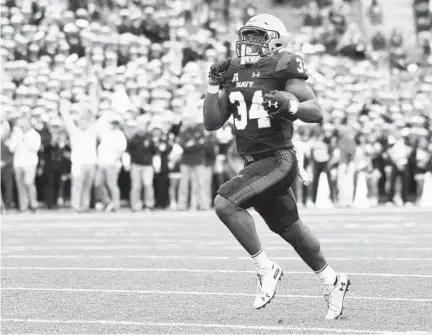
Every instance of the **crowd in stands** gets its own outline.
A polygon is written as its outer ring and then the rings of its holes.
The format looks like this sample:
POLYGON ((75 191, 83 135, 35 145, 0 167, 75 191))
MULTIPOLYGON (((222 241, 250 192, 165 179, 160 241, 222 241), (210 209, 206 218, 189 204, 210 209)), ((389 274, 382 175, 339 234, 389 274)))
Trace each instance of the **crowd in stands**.
MULTIPOLYGON (((68 0, 3 0, 1 14, 2 91, 1 96, 1 163, 2 209, 35 210, 41 207, 54 208, 66 206, 80 212, 95 208, 99 210, 116 211, 124 201, 133 211, 159 208, 208 210, 217 188, 236 173, 240 165, 233 140, 233 127, 230 122, 217 132, 206 132, 202 123, 202 99, 206 90, 208 68, 214 61, 234 56, 232 35, 256 10, 252 1, 186 0, 68 0)), ((296 122, 296 146, 302 167, 314 178, 312 184, 306 187, 299 183, 295 186, 299 204, 315 206, 325 197, 331 205, 348 206, 359 204, 370 206, 389 202, 397 205, 420 202, 431 177, 432 60, 430 52, 430 36, 422 35, 420 56, 414 60, 406 52, 400 33, 395 30, 392 36, 385 36, 380 29, 379 1, 371 1, 370 22, 375 27, 373 36, 368 40, 351 18, 350 3, 341 1, 312 1, 304 10, 304 26, 292 36, 293 48, 305 57, 312 85, 323 108, 324 124, 312 126, 296 122)))

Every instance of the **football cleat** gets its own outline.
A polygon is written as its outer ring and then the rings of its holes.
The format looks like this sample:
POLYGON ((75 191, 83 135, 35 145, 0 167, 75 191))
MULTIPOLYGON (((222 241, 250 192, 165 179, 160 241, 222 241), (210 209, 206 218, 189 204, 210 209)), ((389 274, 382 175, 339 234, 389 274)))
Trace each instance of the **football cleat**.
POLYGON ((350 280, 346 274, 340 273, 337 277, 336 281, 334 285, 327 285, 324 290, 324 298, 327 304, 328 310, 326 317, 326 319, 330 320, 337 319, 342 315, 344 299, 350 285, 350 280))
POLYGON ((272 300, 276 293, 276 288, 278 283, 283 275, 283 272, 280 266, 273 262, 272 268, 268 272, 264 274, 257 274, 257 288, 256 297, 254 303, 254 308, 258 309, 262 308, 272 300))

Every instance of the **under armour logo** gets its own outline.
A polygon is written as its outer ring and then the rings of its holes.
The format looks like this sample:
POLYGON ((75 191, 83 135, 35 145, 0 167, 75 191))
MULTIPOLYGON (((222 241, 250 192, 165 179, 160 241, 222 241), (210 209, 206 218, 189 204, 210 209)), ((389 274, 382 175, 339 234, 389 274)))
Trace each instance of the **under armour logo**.
POLYGON ((260 77, 260 72, 256 72, 258 73, 253 72, 252 75, 252 77, 260 77))
POLYGON ((269 101, 268 102, 268 106, 271 107, 278 108, 278 102, 276 101, 273 102, 269 101))
POLYGON ((346 283, 342 282, 341 285, 340 291, 344 291, 345 289, 345 287, 346 283))

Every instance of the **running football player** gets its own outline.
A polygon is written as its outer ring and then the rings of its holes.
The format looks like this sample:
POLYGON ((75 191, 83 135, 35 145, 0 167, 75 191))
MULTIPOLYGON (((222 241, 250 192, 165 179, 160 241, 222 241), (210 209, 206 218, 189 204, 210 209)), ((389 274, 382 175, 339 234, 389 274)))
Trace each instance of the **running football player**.
POLYGON ((274 297, 277 285, 283 274, 281 267, 269 258, 262 246, 256 231, 254 221, 247 209, 252 207, 262 216, 269 228, 290 244, 302 259, 317 275, 324 285, 324 297, 328 305, 327 319, 336 319, 342 314, 344 298, 350 282, 346 274, 335 272, 325 259, 321 250, 319 241, 307 226, 300 220, 291 186, 298 174, 295 151, 292 143, 293 131, 293 121, 298 119, 308 123, 320 123, 322 119, 321 111, 313 91, 307 84, 308 75, 303 58, 286 50, 288 43, 288 33, 283 23, 272 15, 262 14, 251 18, 239 31, 239 40, 236 45, 237 58, 217 62, 210 68, 208 92, 204 102, 204 123, 207 130, 218 130, 232 114, 234 120, 237 149, 245 162, 245 167, 232 179, 221 186, 215 201, 216 214, 250 255, 257 271, 257 292, 254 304, 255 309, 263 308, 274 297))

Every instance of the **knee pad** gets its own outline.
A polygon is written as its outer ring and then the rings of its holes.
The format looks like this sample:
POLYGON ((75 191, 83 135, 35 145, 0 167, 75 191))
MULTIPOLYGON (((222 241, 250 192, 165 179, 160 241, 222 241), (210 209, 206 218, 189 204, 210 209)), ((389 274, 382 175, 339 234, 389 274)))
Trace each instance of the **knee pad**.
POLYGON ((300 248, 308 249, 309 251, 314 253, 320 251, 320 243, 308 226, 304 225, 302 221, 299 219, 295 222, 294 222, 288 227, 279 235, 292 245, 295 249, 300 248))

